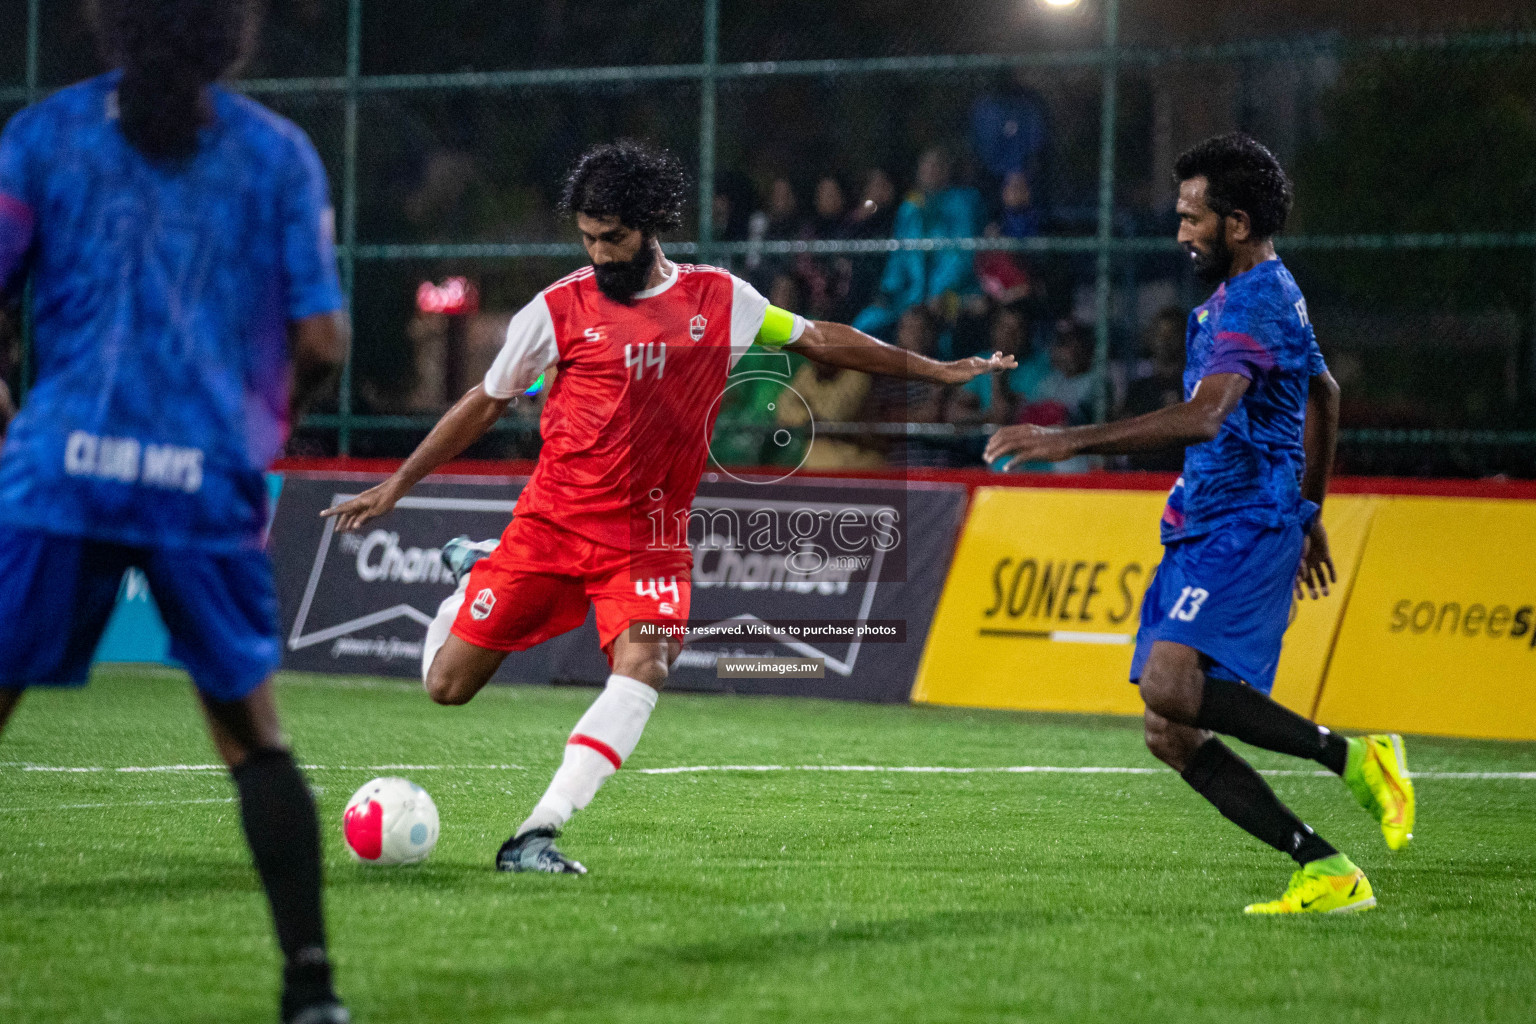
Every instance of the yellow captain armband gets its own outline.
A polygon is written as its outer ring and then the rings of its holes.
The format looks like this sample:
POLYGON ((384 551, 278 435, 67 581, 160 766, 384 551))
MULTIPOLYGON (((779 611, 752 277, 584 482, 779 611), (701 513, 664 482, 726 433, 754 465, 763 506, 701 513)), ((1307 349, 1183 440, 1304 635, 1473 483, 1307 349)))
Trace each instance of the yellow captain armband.
POLYGON ((762 325, 754 340, 756 344, 772 347, 781 347, 797 340, 805 329, 806 321, 800 316, 771 305, 766 309, 762 325))

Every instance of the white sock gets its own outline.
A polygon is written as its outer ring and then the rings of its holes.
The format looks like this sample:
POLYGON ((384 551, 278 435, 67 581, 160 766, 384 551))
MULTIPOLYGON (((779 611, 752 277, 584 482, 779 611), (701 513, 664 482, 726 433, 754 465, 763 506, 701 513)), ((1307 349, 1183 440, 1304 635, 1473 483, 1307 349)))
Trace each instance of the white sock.
POLYGON ((567 744, 563 761, 547 790, 529 817, 517 830, 517 836, 536 828, 559 828, 589 803, 604 780, 611 776, 632 753, 657 702, 658 692, 641 681, 614 673, 609 677, 606 687, 578 722, 567 744))
POLYGON ((451 634, 451 628, 458 615, 466 595, 468 582, 467 573, 454 592, 441 603, 436 616, 429 625, 423 645, 422 679, 425 686, 430 668, 437 654, 444 645, 451 634))

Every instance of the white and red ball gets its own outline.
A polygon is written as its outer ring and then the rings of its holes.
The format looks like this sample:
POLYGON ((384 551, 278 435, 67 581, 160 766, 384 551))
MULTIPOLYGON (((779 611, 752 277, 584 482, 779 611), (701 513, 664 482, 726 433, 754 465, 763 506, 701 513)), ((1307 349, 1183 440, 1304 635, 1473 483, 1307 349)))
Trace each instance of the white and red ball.
POLYGON ((397 777, 380 777, 365 783, 351 798, 344 813, 343 825, 346 844, 355 859, 374 864, 410 864, 424 860, 436 845, 439 834, 439 816, 434 802, 424 789, 406 779, 397 777))

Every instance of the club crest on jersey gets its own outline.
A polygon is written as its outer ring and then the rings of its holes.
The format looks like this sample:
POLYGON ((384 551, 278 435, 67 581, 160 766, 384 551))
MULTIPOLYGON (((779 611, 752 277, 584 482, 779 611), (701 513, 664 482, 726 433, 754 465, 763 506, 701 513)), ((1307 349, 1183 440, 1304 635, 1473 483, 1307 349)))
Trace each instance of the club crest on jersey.
POLYGON ((700 314, 694 316, 690 322, 690 336, 694 342, 699 342, 703 340, 706 330, 708 322, 707 318, 700 314))
POLYGON ((477 621, 482 621, 490 615, 496 603, 495 596, 490 588, 484 588, 477 595, 471 607, 471 617, 477 621))

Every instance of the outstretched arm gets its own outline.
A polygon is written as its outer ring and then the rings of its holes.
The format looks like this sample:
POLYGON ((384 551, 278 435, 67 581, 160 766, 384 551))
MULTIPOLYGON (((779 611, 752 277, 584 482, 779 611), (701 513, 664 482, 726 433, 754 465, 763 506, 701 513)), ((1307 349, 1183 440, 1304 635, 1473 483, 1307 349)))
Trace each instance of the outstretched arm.
POLYGON ((1238 404, 1249 387, 1249 378, 1233 372, 1203 377, 1189 401, 1143 415, 1111 423, 1078 427, 1054 428, 1024 424, 1000 428, 990 439, 984 455, 988 464, 1008 456, 1003 468, 1017 461, 1060 461, 1082 454, 1130 454, 1206 442, 1215 438, 1226 418, 1238 404))
POLYGON ((337 516, 337 527, 343 531, 350 531, 387 512, 421 479, 460 454, 492 428, 514 397, 525 393, 557 359, 559 354, 553 324, 542 292, 514 315, 507 328, 506 340, 483 381, 469 390, 439 421, 411 455, 389 479, 348 501, 321 512, 322 516, 337 516))
POLYGON ((487 432, 501 416, 511 400, 492 397, 485 392, 482 384, 476 384, 444 415, 410 456, 390 478, 350 500, 320 513, 322 517, 337 516, 337 528, 343 532, 355 529, 372 519, 387 513, 421 479, 458 455, 487 432))
POLYGON ((825 365, 902 378, 930 381, 950 385, 963 383, 984 373, 1015 368, 1017 364, 1013 357, 995 353, 990 358, 971 357, 951 362, 943 362, 882 342, 847 325, 822 321, 809 321, 798 338, 783 347, 825 365))

